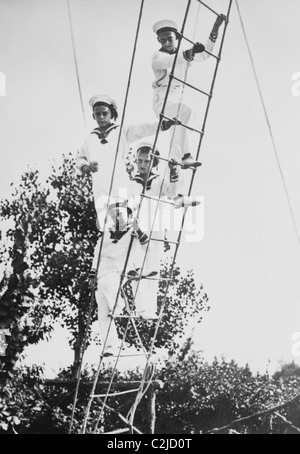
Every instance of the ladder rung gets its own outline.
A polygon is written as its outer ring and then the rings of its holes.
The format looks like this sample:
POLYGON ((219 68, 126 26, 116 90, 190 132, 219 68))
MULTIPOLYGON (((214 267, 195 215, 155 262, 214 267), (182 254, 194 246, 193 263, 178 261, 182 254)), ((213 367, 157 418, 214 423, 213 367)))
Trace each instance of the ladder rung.
MULTIPOLYGON (((220 57, 212 53, 205 49, 206 50, 202 51, 208 54, 217 60, 220 60, 220 57)), ((181 34, 181 37, 193 45, 195 44, 194 42, 185 36, 181 34)), ((194 88, 196 89, 196 87, 191 87, 194 88)), ((185 83, 187 82, 182 82, 185 83)))
POLYGON ((108 434, 119 434, 129 432, 132 430, 129 428, 125 428, 123 429, 117 429, 113 431, 107 432, 103 432, 103 435, 108 434))
POLYGON ((139 388, 135 389, 123 391, 108 393, 99 394, 95 394, 91 397, 96 398, 109 397, 121 395, 131 393, 138 392, 139 390, 139 388))
POLYGON ((150 278, 150 277, 158 274, 159 273, 154 271, 150 275, 146 276, 148 275, 132 274, 126 274, 122 273, 122 277, 124 277, 128 279, 129 280, 146 279, 150 278))
POLYGON ((215 58, 215 59, 220 61, 222 59, 220 57, 212 53, 207 50, 203 51, 208 54, 212 57, 215 58))
POLYGON ((177 206, 177 204, 168 200, 164 200, 160 198, 148 196, 144 194, 140 194, 142 195, 140 196, 148 199, 153 200, 160 203, 161 201, 161 203, 165 203, 170 205, 174 205, 177 206))
POLYGON ((219 14, 209 6, 201 0, 197 0, 198 2, 202 4, 202 5, 208 9, 213 13, 218 16, 219 16, 219 14))
POLYGON ((166 281, 168 281, 172 282, 176 279, 172 278, 166 278, 158 277, 160 278, 149 277, 145 277, 145 279, 150 280, 166 281))
POLYGON ((172 163, 177 165, 181 167, 183 166, 182 164, 172 159, 165 158, 161 156, 158 156, 152 152, 151 151, 150 155, 155 157, 160 160, 164 160, 163 161, 172 163))
POLYGON ((158 278, 143 276, 141 278, 140 274, 139 276, 135 276, 127 275, 126 274, 122 276, 131 280, 139 280, 140 278, 146 280, 150 280, 167 281, 174 281, 174 278, 170 278, 156 277, 158 278))
POLYGON ((140 316, 136 315, 114 315, 111 317, 116 318, 131 318, 129 319, 134 318, 140 318, 140 316))
MULTIPOLYGON (((150 356, 150 353, 137 353, 133 354, 127 354, 113 355, 105 356, 105 358, 120 358, 131 357, 146 356, 150 356)), ((103 356, 102 354, 101 356, 103 356)))
MULTIPOLYGON (((194 132, 196 132, 200 134, 200 135, 204 135, 204 132, 197 129, 193 128, 188 125, 184 123, 180 122, 179 126, 182 126, 194 132)), ((163 117, 169 120, 174 120, 172 119, 167 116, 163 114, 161 114, 162 116, 163 117)), ((158 156, 156 155, 155 155, 156 157, 158 156)))
POLYGON ((151 237, 150 240, 151 241, 163 242, 166 243, 178 245, 179 243, 179 241, 171 241, 167 239, 163 239, 155 238, 151 237))
POLYGON ((180 82, 185 85, 186 85, 195 90, 209 97, 212 97, 212 94, 206 92, 190 84, 183 80, 178 78, 172 74, 173 75, 170 75, 172 78, 180 82))

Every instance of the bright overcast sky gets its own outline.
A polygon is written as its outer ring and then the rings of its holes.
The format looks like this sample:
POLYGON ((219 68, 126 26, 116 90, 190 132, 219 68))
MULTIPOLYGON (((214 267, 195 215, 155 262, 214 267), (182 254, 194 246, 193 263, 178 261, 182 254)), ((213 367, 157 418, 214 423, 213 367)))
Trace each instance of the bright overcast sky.
MULTIPOLYGON (((300 362, 300 357, 292 353, 293 343, 292 336, 300 330, 300 249, 262 106, 235 2, 233 2, 231 16, 201 152, 202 166, 198 172, 193 192, 205 199, 205 233, 202 242, 182 243, 177 262, 185 269, 193 269, 198 283, 202 282, 210 300, 211 309, 195 333, 196 344, 208 358, 222 354, 243 364, 247 362, 253 367, 267 368, 269 359, 275 367, 279 360, 300 362)), ((52 159, 60 160, 63 153, 74 153, 86 135, 78 91, 67 10, 67 2, 62 0, 0 0, 0 107, 1 197, 10 195, 10 182, 16 183, 28 166, 36 166, 46 177, 52 159)), ((297 226, 300 232, 299 144, 300 92, 294 79, 300 71, 299 53, 300 31, 300 0, 239 0, 239 5, 278 154, 279 161, 297 226)), ((122 111, 140 4, 140 0, 70 0, 80 81, 88 130, 94 127, 88 104, 89 97, 96 93, 105 93, 115 98, 122 111)), ((145 0, 125 122, 153 121, 151 55, 159 47, 151 27, 155 21, 164 18, 174 19, 181 26, 186 3, 182 0, 145 0)), ((193 0, 186 30, 190 36, 205 44, 215 17, 193 0)), ((190 69, 190 81, 206 87, 213 67, 213 58, 190 69)), ((228 0, 208 0, 207 4, 217 11, 226 13, 228 0)), ((193 102, 197 116, 202 101, 195 97, 193 102)))

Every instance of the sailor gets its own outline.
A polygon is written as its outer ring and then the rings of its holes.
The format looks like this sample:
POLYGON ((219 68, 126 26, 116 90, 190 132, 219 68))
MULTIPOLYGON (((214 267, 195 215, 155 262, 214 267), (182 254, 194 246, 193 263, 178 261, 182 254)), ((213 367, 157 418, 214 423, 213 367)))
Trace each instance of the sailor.
MULTIPOLYGON (((153 26, 153 30, 161 47, 158 51, 154 52, 152 59, 152 67, 155 77, 153 84, 153 108, 157 117, 160 116, 165 98, 169 80, 170 73, 173 65, 178 45, 179 34, 177 24, 172 20, 159 20, 153 26)), ((210 56, 204 51, 212 52, 218 35, 219 27, 226 18, 222 13, 217 18, 212 29, 208 40, 206 46, 197 42, 190 49, 179 51, 176 62, 176 78, 184 81, 186 67, 191 65, 193 61, 198 62, 202 62, 210 56)), ((165 119, 162 120, 162 129, 169 129, 174 123, 174 118, 188 126, 192 113, 192 109, 188 104, 180 102, 182 91, 182 83, 173 79, 169 91, 164 113, 171 120, 165 119)), ((173 126, 170 130, 171 146, 170 158, 175 160, 182 165, 182 169, 195 168, 201 164, 192 158, 190 151, 186 128, 177 124, 174 131, 173 126)))
MULTIPOLYGON (((103 356, 110 356, 117 352, 118 344, 118 337, 113 315, 117 314, 123 309, 124 305, 121 292, 119 290, 121 282, 125 283, 126 279, 121 279, 123 270, 131 278, 136 277, 129 272, 137 268, 134 259, 136 248, 145 246, 148 241, 148 236, 140 228, 137 220, 133 218, 133 212, 126 201, 111 204, 108 208, 108 220, 104 233, 104 237, 99 239, 95 249, 92 267, 90 274, 90 287, 95 289, 95 296, 98 308, 98 317, 102 341, 104 345, 103 356), (129 260, 126 269, 125 266, 127 255, 129 260), (99 254, 101 251, 101 259, 99 262, 99 254), (131 251, 128 250, 131 243, 131 251)), ((151 320, 157 318, 155 311, 156 307, 155 302, 150 299, 142 284, 138 289, 135 301, 136 311, 136 315, 141 317, 146 320, 151 320)))

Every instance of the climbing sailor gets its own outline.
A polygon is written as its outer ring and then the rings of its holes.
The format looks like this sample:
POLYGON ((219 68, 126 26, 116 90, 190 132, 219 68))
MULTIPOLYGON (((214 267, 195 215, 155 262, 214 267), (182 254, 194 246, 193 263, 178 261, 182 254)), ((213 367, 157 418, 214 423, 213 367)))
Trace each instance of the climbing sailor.
MULTIPOLYGON (((153 31, 156 33, 158 42, 161 44, 161 48, 152 55, 152 67, 155 77, 153 84, 153 109, 158 118, 160 116, 166 95, 171 69, 172 69, 178 45, 179 36, 177 24, 171 20, 160 20, 153 25, 153 31)), ((186 67, 191 65, 193 61, 197 62, 201 62, 207 59, 210 55, 204 51, 206 50, 211 53, 214 47, 218 34, 219 27, 226 18, 222 13, 217 17, 206 45, 196 42, 191 49, 179 51, 176 62, 176 78, 184 81, 186 67)), ((163 118, 161 124, 162 129, 169 129, 174 123, 174 118, 188 126, 191 117, 192 109, 188 104, 180 102, 182 90, 182 83, 173 78, 169 91, 164 113, 170 120, 163 118)), ((170 158, 176 160, 182 167, 182 169, 195 168, 201 163, 193 159, 190 152, 187 134, 187 129, 183 126, 176 125, 175 128, 170 128, 170 143, 171 145, 170 158)))

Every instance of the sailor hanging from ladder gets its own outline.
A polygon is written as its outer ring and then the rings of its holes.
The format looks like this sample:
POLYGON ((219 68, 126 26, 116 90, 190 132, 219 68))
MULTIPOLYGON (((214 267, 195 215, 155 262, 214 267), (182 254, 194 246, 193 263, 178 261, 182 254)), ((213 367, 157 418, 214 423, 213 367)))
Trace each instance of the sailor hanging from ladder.
MULTIPOLYGON (((127 269, 132 269, 136 267, 131 263, 136 247, 147 243, 149 237, 139 229, 138 223, 132 216, 133 212, 126 202, 118 202, 109 206, 108 213, 108 220, 104 234, 101 253, 101 261, 97 272, 97 263, 100 250, 101 238, 98 242, 95 249, 93 262, 90 274, 90 286, 95 288, 95 296, 98 307, 98 317, 102 341, 104 345, 103 356, 109 356, 117 352, 118 344, 118 337, 115 324, 112 316, 121 311, 123 302, 119 289, 121 280, 121 275, 123 271, 132 235, 134 236, 131 248, 131 254, 127 269)), ((141 285, 135 301, 137 315, 147 319, 152 319, 157 317, 153 310, 151 311, 150 304, 146 303, 148 293, 144 293, 141 285)))
MULTIPOLYGON (((174 61, 179 37, 177 24, 171 20, 160 20, 153 25, 153 31, 156 33, 158 42, 161 44, 161 48, 152 55, 152 68, 155 76, 155 80, 152 85, 153 89, 153 108, 158 119, 161 113, 169 81, 170 74, 174 61)), ((206 45, 196 42, 191 49, 179 51, 176 63, 176 77, 184 81, 186 66, 191 65, 193 61, 197 62, 201 62, 207 59, 210 55, 204 51, 206 50, 211 53, 217 38, 219 28, 226 17, 222 14, 217 17, 206 45)), ((192 111, 191 107, 187 104, 180 101, 182 90, 182 83, 173 78, 169 91, 164 113, 170 120, 163 118, 161 123, 162 129, 169 129, 174 123, 174 118, 188 126, 191 117, 192 111)), ((176 160, 184 169, 197 167, 201 164, 193 159, 190 152, 188 139, 187 135, 188 131, 185 127, 176 125, 175 128, 170 128, 171 144, 170 158, 176 160)))
MULTIPOLYGON (((136 198, 140 195, 143 188, 145 195, 153 197, 155 203, 158 198, 167 198, 173 204, 175 209, 182 207, 195 206, 199 204, 193 197, 186 196, 178 193, 179 187, 178 165, 175 160, 168 160, 168 164, 169 170, 165 173, 166 159, 160 160, 161 153, 158 149, 158 140, 156 143, 156 149, 153 153, 153 145, 155 141, 155 136, 149 136, 135 142, 130 147, 134 154, 137 165, 137 172, 132 176, 131 189, 131 194, 136 198)), ((143 221, 143 215, 139 218, 143 221)), ((149 223, 148 231, 151 226, 149 223)))
MULTIPOLYGON (((134 201, 132 205, 135 212, 139 205, 139 225, 142 231, 147 232, 149 236, 149 242, 145 243, 141 248, 136 248, 133 263, 135 267, 132 271, 139 275, 142 268, 142 275, 147 277, 140 281, 138 285, 143 288, 144 304, 143 310, 148 311, 150 308, 151 314, 157 311, 157 305, 158 287, 160 272, 160 263, 162 255, 162 247, 165 240, 164 233, 164 216, 165 208, 171 206, 176 209, 183 207, 195 206, 201 203, 194 198, 178 194, 178 167, 176 163, 172 161, 167 163, 159 159, 160 153, 157 145, 153 153, 154 136, 139 140, 132 144, 132 151, 136 158, 137 170, 131 181, 131 193, 134 201), (140 204, 140 199, 141 195, 143 199, 140 204), (156 276, 152 280, 150 276, 156 276)), ((135 284, 133 281, 133 290, 135 290, 135 284)))
MULTIPOLYGON (((173 161, 169 161, 167 166, 166 161, 159 158, 161 154, 156 143, 156 150, 152 152, 155 136, 144 138, 132 144, 131 148, 136 158, 137 168, 137 172, 133 175, 131 183, 131 194, 133 195, 135 202, 139 202, 140 196, 144 199, 140 205, 139 224, 142 230, 148 233, 151 231, 155 240, 150 242, 147 246, 147 252, 144 267, 144 272, 148 273, 155 272, 159 275, 160 267, 160 259, 162 255, 161 248, 162 244, 165 239, 165 214, 170 215, 171 211, 165 209, 172 207, 176 209, 183 207, 195 206, 201 203, 192 197, 186 196, 178 193, 178 165, 173 161)), ((143 248, 137 248, 135 260, 138 264, 137 253, 144 254, 143 248)), ((174 225, 169 218, 167 225, 172 229, 174 225)), ((137 209, 137 204, 135 204, 133 209, 137 209)), ((156 292, 151 294, 156 296, 156 292)))

